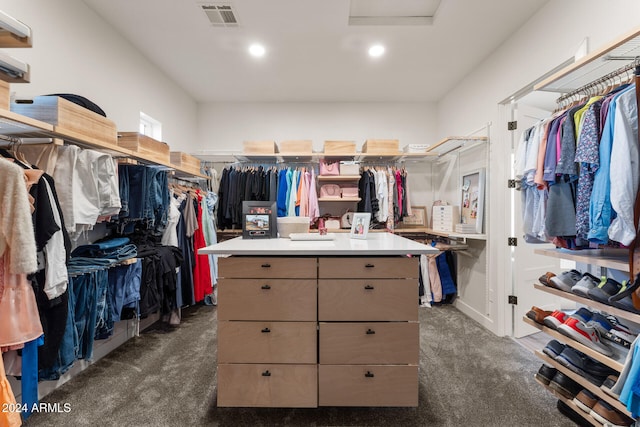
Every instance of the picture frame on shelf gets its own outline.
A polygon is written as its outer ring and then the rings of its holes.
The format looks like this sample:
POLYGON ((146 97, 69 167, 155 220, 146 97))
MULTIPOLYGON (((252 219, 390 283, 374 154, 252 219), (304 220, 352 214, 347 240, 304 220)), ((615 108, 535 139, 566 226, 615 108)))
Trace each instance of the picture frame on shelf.
POLYGON ((484 197, 485 191, 485 168, 480 168, 475 170, 463 173, 461 178, 460 223, 474 225, 475 227, 475 233, 482 234, 483 230, 484 197))
POLYGON ((402 220, 403 227, 427 227, 427 208, 424 206, 411 206, 411 215, 403 217, 402 220))
POLYGON ((242 235, 243 239, 277 238, 277 210, 275 202, 267 201, 243 201, 242 226, 242 235))
POLYGON ((350 237, 354 239, 366 239, 368 231, 371 218, 371 213, 354 213, 353 216, 350 234, 350 237))

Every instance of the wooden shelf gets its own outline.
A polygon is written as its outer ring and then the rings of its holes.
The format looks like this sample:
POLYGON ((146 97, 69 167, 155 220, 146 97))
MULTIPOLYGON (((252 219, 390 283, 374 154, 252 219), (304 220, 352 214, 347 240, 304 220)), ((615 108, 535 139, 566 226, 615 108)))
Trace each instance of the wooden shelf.
POLYGON ((591 299, 579 296, 575 294, 539 284, 534 284, 535 289, 568 299, 579 303, 605 312, 614 316, 628 320, 635 323, 640 323, 640 314, 638 314, 607 305, 591 299))
POLYGON ((362 198, 356 197, 351 197, 335 198, 331 198, 322 197, 318 198, 319 203, 320 202, 360 202, 362 198))
POLYGON ((318 181, 326 181, 343 182, 356 181, 360 180, 361 176, 359 175, 346 175, 324 176, 320 175, 318 176, 317 177, 318 181))
POLYGON ((547 364, 552 366, 581 385, 581 386, 595 394, 599 398, 605 401, 619 411, 632 418, 632 416, 628 411, 625 405, 623 404, 617 399, 607 394, 598 386, 597 386, 578 374, 572 371, 560 363, 540 351, 534 351, 535 355, 547 364))
POLYGON ((631 62, 640 55, 640 27, 628 33, 555 73, 534 86, 534 90, 557 92, 569 92, 585 85, 631 62))
POLYGON ((572 251, 564 249, 535 249, 534 253, 541 255, 570 260, 622 271, 629 272, 629 253, 628 249, 589 249, 572 251))
POLYGON ((580 409, 572 400, 566 398, 536 378, 533 379, 539 384, 556 397, 563 402, 573 410, 586 421, 593 426, 598 427, 602 427, 604 426, 594 418, 580 409))
POLYGON ((0 48, 32 48, 32 36, 21 37, 6 30, 0 28, 0 48))
POLYGON ((623 352, 620 347, 612 345, 607 345, 615 353, 610 357, 606 356, 572 339, 571 338, 543 325, 541 325, 526 317, 523 317, 523 321, 528 324, 548 334, 557 340, 566 344, 582 352, 596 360, 610 367, 619 372, 623 369, 626 352, 623 352))

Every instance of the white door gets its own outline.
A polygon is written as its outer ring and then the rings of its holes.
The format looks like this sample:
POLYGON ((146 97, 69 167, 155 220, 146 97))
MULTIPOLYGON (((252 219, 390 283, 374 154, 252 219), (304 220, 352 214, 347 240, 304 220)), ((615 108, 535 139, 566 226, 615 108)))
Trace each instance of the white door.
MULTIPOLYGON (((512 305, 513 325, 513 336, 519 338, 540 331, 521 321, 533 305, 548 311, 559 307, 559 298, 547 293, 537 290, 533 287, 533 283, 539 283, 538 278, 547 271, 558 273, 560 268, 560 261, 556 258, 535 254, 533 250, 543 248, 555 248, 550 244, 527 244, 522 237, 523 233, 521 207, 521 192, 514 189, 509 189, 510 195, 511 219, 511 236, 517 238, 517 246, 510 247, 511 285, 512 295, 517 296, 517 305, 512 305)), ((549 117, 551 113, 519 102, 511 104, 513 111, 513 120, 517 120, 517 129, 511 132, 511 178, 513 179, 515 175, 513 168, 515 153, 521 134, 541 119, 549 117)))

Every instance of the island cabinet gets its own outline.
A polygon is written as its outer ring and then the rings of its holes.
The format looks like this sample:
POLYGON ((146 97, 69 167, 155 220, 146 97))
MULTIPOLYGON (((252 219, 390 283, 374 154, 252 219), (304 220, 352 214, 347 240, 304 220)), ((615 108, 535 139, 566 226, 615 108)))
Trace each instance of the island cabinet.
POLYGON ((200 250, 200 254, 209 253, 230 255, 219 259, 218 301, 217 406, 225 407, 418 406, 418 370, 419 348, 418 297, 419 257, 409 256, 437 251, 433 248, 391 234, 381 233, 364 241, 353 242, 346 236, 339 236, 334 242, 292 242, 287 239, 255 240, 232 239, 200 250))

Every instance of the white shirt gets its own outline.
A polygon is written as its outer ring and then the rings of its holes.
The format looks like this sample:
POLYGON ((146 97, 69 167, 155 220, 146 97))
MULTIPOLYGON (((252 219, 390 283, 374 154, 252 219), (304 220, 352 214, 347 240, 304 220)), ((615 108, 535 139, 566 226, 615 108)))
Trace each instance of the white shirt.
POLYGON ((614 130, 611 153, 610 182, 610 197, 611 205, 617 216, 611 223, 608 233, 610 239, 621 243, 627 247, 636 238, 636 227, 634 221, 634 207, 636 194, 638 190, 639 172, 638 123, 635 88, 633 87, 620 95, 617 99, 617 106, 614 119, 614 130))

